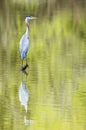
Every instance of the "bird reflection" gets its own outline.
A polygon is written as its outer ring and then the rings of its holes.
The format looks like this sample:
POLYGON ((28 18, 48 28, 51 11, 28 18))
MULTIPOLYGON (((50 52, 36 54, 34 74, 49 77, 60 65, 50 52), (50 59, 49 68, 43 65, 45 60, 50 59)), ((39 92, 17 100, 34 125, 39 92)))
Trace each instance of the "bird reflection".
MULTIPOLYGON (((27 115, 25 115, 29 113, 26 112, 28 112, 28 108, 29 96, 29 91, 27 85, 26 86, 27 81, 28 71, 26 71, 26 69, 28 66, 28 64, 26 64, 26 65, 21 67, 20 70, 22 72, 21 75, 21 79, 22 77, 21 83, 19 89, 19 100, 21 103, 21 105, 23 105, 25 109, 26 114, 25 113, 24 120, 25 125, 32 125, 33 121, 34 120, 28 119, 27 120, 27 115), (23 74, 24 74, 24 75, 23 76, 23 74), (26 82, 25 83, 25 81, 26 81, 26 82)), ((30 117, 29 116, 29 118, 30 118, 30 117)))
POLYGON ((27 76, 28 76, 28 72, 25 70, 23 71, 22 72, 27 76))
POLYGON ((24 121, 25 125, 32 125, 33 121, 34 120, 28 120, 26 116, 24 116, 24 121))
POLYGON ((28 90, 26 85, 22 80, 19 90, 19 99, 21 103, 21 104, 25 107, 26 113, 28 109, 28 105, 29 95, 29 90, 28 90))

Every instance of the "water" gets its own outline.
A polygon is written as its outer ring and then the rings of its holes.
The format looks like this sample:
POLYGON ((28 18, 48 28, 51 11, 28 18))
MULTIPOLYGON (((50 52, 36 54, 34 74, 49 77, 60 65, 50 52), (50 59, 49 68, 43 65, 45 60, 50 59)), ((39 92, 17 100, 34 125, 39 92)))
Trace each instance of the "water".
POLYGON ((78 2, 78 6, 74 3, 63 4, 59 3, 56 7, 55 0, 46 2, 47 1, 38 2, 40 1, 30 1, 30 3, 22 1, 11 1, 10 0, 8 4, 5 0, 1 1, 0 16, 0 130, 29 130, 58 130, 85 130, 86 118, 86 59, 86 27, 85 23, 86 19, 84 14, 85 10, 86 3, 82 2, 78 2), (19 54, 19 42, 21 37, 25 31, 26 27, 25 28, 24 17, 31 14, 38 17, 38 19, 30 22, 30 32, 29 36, 30 40, 30 49, 27 57, 29 67, 23 72, 20 70, 22 63, 19 54))

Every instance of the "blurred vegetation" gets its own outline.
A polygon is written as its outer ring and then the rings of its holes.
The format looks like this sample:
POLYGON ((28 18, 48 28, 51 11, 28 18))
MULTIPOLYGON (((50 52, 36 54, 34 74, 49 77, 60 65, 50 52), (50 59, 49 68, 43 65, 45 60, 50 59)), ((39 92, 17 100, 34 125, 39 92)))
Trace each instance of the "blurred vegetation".
MULTIPOLYGON (((86 115, 86 107, 85 103, 86 95, 85 96, 86 90, 86 72, 85 74, 86 68, 86 19, 85 15, 86 9, 86 0, 81 1, 75 0, 77 1, 69 0, 64 1, 62 0, 47 0, 49 1, 43 0, 41 1, 37 0, 26 2, 28 1, 15 0, 7 2, 6 0, 1 0, 0 9, 0 70, 0 87, 1 85, 0 94, 0 105, 1 103, 0 113, 2 113, 0 117, 1 118, 0 123, 0 128, 3 130, 29 129, 20 123, 23 122, 23 117, 25 113, 21 107, 18 100, 18 88, 21 82, 22 77, 18 70, 20 66, 21 62, 19 55, 19 42, 22 35, 26 28, 24 21, 25 16, 30 14, 38 17, 37 21, 30 22, 30 50, 28 54, 29 68, 29 75, 27 79, 27 84, 31 94, 29 106, 31 108, 30 115, 28 111, 29 118, 31 118, 35 121, 34 125, 30 126, 30 130, 53 130, 57 130, 57 128, 60 130, 69 130, 73 129, 79 130, 84 129, 85 125, 86 115)), ((26 78, 23 79, 26 81, 26 78)))

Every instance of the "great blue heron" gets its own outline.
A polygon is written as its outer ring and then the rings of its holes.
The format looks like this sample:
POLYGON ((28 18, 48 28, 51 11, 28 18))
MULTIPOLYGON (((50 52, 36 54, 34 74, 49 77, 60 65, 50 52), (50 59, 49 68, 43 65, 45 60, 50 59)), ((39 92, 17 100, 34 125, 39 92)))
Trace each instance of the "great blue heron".
POLYGON ((28 16, 25 18, 26 28, 26 32, 25 33, 20 40, 20 48, 19 46, 20 50, 20 53, 22 61, 22 65, 23 65, 23 61, 25 58, 26 56, 26 65, 27 63, 27 54, 29 47, 29 43, 30 45, 29 40, 28 34, 29 32, 29 26, 28 21, 34 19, 35 19, 37 18, 32 16, 28 16))

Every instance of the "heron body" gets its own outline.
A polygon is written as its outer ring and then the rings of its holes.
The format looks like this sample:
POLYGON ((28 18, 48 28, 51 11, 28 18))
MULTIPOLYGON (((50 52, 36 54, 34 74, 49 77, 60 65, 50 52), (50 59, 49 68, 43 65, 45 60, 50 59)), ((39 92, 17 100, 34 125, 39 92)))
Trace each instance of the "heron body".
POLYGON ((24 60, 27 54, 29 47, 30 41, 29 43, 28 33, 25 33, 22 37, 20 41, 20 51, 21 59, 24 60))

